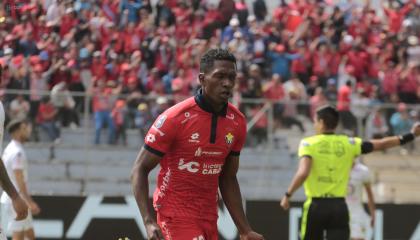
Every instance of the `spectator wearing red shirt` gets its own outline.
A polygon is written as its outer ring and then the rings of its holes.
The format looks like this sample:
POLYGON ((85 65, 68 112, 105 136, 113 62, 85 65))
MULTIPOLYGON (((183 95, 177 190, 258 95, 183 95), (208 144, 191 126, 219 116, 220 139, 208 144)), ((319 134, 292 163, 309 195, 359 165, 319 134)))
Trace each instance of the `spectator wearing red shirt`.
POLYGON ((118 143, 118 141, 121 137, 123 145, 125 146, 127 145, 126 124, 126 118, 125 120, 127 110, 126 108, 126 104, 125 100, 121 99, 118 99, 120 100, 117 100, 113 109, 112 110, 111 115, 115 125, 116 130, 115 143, 118 143))
POLYGON ((350 110, 351 99, 352 91, 352 85, 351 81, 347 81, 346 84, 339 89, 337 99, 337 109, 340 115, 340 119, 343 129, 347 131, 350 131, 351 134, 355 134, 356 128, 356 123, 357 123, 356 119, 350 110))
POLYGON ((39 126, 40 128, 44 129, 47 133, 51 141, 59 142, 60 134, 60 129, 57 127, 56 122, 56 117, 58 113, 57 109, 54 106, 51 101, 49 97, 44 97, 42 100, 41 104, 39 106, 38 112, 36 118, 36 122, 39 126))
POLYGON ((96 81, 97 87, 93 91, 93 101, 92 99, 95 122, 95 144, 100 144, 100 134, 105 124, 107 125, 108 129, 108 144, 113 144, 115 139, 115 126, 113 120, 111 116, 112 104, 112 88, 105 88, 105 82, 100 80, 96 81))
POLYGON ((399 32, 402 25, 402 23, 407 14, 413 9, 414 5, 416 2, 416 0, 410 0, 410 1, 400 8, 400 7, 396 5, 399 5, 400 3, 396 1, 390 2, 388 2, 392 4, 393 9, 385 7, 386 6, 382 4, 384 12, 387 17, 388 21, 389 29, 391 33, 397 33, 399 32))
POLYGON ((273 110, 275 121, 277 125, 276 127, 278 127, 280 122, 283 110, 283 105, 279 102, 283 100, 284 100, 285 94, 281 78, 282 77, 278 74, 273 74, 270 81, 263 86, 263 94, 264 98, 273 101, 273 110))
POLYGON ((224 49, 214 49, 209 51, 201 58, 199 79, 203 89, 196 97, 192 97, 167 110, 159 117, 146 135, 144 147, 140 151, 132 172, 132 182, 134 194, 145 224, 149 239, 218 239, 217 220, 217 204, 219 187, 224 201, 239 231, 241 239, 254 240, 264 240, 262 236, 251 229, 243 210, 239 187, 236 176, 238 168, 240 151, 245 141, 246 129, 246 122, 244 116, 232 105, 227 102, 234 87, 236 74, 235 57, 224 49), (161 167, 158 179, 158 185, 154 195, 154 207, 157 212, 157 219, 152 216, 149 200, 148 173, 160 163, 161 167), (175 218, 177 221, 168 221, 175 218))

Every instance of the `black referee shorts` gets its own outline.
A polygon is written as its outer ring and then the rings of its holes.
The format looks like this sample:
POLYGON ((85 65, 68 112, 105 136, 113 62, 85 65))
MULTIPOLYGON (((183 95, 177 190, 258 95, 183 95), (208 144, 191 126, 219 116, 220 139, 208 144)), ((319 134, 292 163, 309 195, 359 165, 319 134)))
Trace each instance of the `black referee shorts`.
POLYGON ((302 217, 300 239, 303 240, 323 240, 325 235, 327 240, 347 240, 350 238, 349 215, 347 205, 344 198, 308 198, 304 204, 302 217))

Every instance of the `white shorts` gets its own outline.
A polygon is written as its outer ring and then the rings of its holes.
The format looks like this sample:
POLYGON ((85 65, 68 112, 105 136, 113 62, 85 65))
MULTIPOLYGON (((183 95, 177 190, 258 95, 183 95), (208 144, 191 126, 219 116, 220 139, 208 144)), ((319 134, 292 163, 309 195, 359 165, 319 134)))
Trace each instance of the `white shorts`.
POLYGON ((5 231, 4 232, 2 228, 0 228, 0 240, 7 240, 7 239, 5 231))
POLYGON ((367 236, 370 229, 370 218, 368 214, 362 209, 353 209, 349 208, 350 220, 350 226, 351 238, 357 238, 366 239, 367 236))
POLYGON ((26 219, 18 221, 15 220, 16 215, 17 215, 11 203, 3 203, 1 204, 2 208, 1 210, 2 212, 2 218, 3 226, 7 226, 7 232, 11 233, 15 232, 19 232, 26 231, 32 228, 33 228, 33 224, 31 212, 29 211, 28 210, 28 215, 26 219))

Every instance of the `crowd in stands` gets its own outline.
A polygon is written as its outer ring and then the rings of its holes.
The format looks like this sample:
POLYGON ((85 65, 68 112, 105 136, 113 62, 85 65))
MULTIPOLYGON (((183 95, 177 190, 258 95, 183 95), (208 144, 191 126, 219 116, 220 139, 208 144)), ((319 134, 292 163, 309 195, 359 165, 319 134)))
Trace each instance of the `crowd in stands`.
MULTIPOLYGON (((355 1, 289 0, 279 0, 276 9, 269 9, 265 0, 161 0, 154 5, 148 0, 3 0, 0 4, 0 63, 4 67, 3 80, 0 85, 2 100, 8 109, 8 118, 27 117, 47 132, 52 141, 60 138, 60 126, 76 128, 80 125, 80 114, 84 109, 84 97, 72 97, 72 92, 87 93, 92 99, 90 109, 94 115, 95 131, 95 143, 100 143, 100 132, 105 125, 108 129, 108 143, 126 142, 126 128, 139 128, 143 134, 155 117, 172 104, 192 95, 199 88, 197 80, 199 59, 206 50, 216 47, 229 48, 238 59, 238 74, 233 101, 251 118, 261 108, 262 104, 243 104, 244 99, 266 99, 277 103, 273 105, 276 127, 289 127, 295 125, 304 133, 305 129, 298 114, 311 118, 315 108, 328 102, 336 104, 343 120, 343 128, 355 133, 358 119, 366 122, 366 135, 376 136, 403 131, 408 123, 418 118, 418 109, 413 108, 420 100, 420 4, 415 0, 398 1, 384 0, 380 10, 371 8, 369 0, 362 5, 355 1), (378 103, 399 104, 397 109, 378 109, 378 103), (8 89, 28 90, 29 95, 9 94, 8 89)), ((264 136, 268 118, 263 116, 255 125, 255 136, 264 136)))

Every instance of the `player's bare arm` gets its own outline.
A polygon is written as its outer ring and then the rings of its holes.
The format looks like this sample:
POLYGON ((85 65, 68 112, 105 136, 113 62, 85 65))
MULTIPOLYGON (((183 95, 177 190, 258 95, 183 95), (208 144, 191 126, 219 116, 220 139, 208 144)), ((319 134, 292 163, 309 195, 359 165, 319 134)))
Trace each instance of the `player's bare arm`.
POLYGON ((32 198, 28 191, 27 185, 26 184, 24 178, 23 170, 17 169, 13 171, 15 172, 14 173, 15 177, 18 188, 19 188, 23 198, 26 202, 27 203, 32 214, 35 215, 39 214, 41 210, 38 205, 32 198))
POLYGON ((364 186, 367 194, 368 202, 368 208, 371 219, 370 223, 373 228, 375 221, 375 209, 376 209, 374 200, 374 196, 372 191, 371 184, 369 183, 365 183, 364 186))
POLYGON ((241 240, 260 240, 264 239, 263 236, 253 231, 250 226, 248 222, 243 209, 242 200, 240 189, 237 179, 237 174, 239 166, 239 156, 229 156, 226 160, 221 174, 219 177, 219 186, 224 202, 232 217, 239 231, 241 240))
POLYGON ((312 158, 308 156, 303 156, 300 160, 299 164, 298 169, 285 195, 282 199, 280 204, 282 208, 286 210, 289 209, 290 205, 289 203, 289 199, 293 194, 304 182, 309 175, 311 169, 312 163, 312 158))
POLYGON ((373 139, 369 141, 373 146, 372 152, 373 151, 379 151, 383 150, 397 146, 402 145, 408 142, 413 141, 416 137, 420 136, 420 123, 418 122, 413 125, 413 126, 410 133, 405 134, 400 136, 393 136, 387 137, 380 139, 373 139))
POLYGON ((139 208, 147 231, 148 239, 151 240, 164 240, 163 235, 160 228, 156 222, 155 218, 151 212, 152 207, 149 201, 149 185, 148 176, 151 171, 159 164, 161 157, 149 152, 146 149, 142 148, 139 153, 133 167, 132 172, 131 178, 132 184, 132 190, 139 208))
POLYGON ((0 158, 0 183, 3 190, 9 195, 12 200, 12 203, 15 210, 17 214, 16 219, 17 220, 22 220, 26 218, 28 213, 28 207, 25 202, 18 193, 16 189, 12 183, 8 175, 3 162, 0 158))

